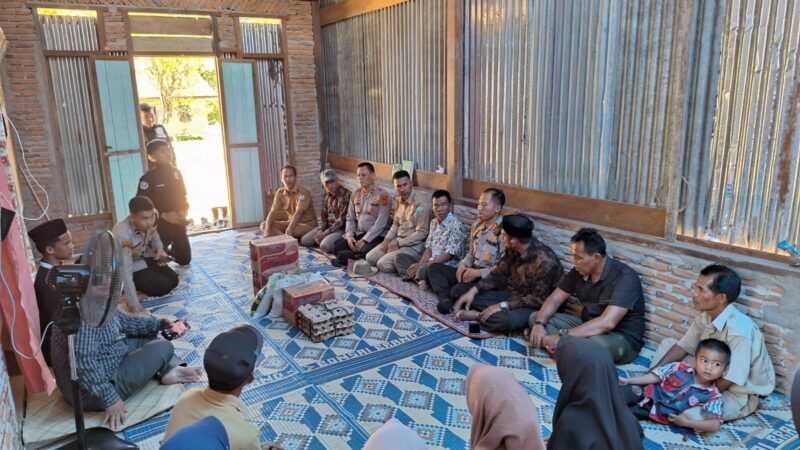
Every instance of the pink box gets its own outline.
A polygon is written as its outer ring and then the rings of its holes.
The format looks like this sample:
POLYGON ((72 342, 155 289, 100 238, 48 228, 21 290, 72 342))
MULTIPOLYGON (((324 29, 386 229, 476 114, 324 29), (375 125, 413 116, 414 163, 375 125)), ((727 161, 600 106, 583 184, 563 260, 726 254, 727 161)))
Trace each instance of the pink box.
POLYGON ((296 325, 296 319, 297 309, 301 306, 307 304, 313 304, 331 300, 335 300, 335 292, 333 287, 322 281, 315 281, 315 282, 287 287, 283 289, 283 316, 285 320, 293 325, 296 325))
POLYGON ((292 274, 299 272, 299 266, 297 260, 293 263, 281 266, 272 267, 262 272, 256 270, 252 270, 252 274, 254 291, 254 295, 258 293, 268 282, 269 277, 274 273, 281 272, 292 274))

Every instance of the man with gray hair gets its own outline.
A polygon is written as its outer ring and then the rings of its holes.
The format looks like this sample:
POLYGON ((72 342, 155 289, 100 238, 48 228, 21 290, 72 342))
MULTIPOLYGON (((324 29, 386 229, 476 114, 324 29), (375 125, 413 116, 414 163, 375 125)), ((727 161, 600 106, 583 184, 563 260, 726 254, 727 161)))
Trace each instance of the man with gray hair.
POLYGON ((325 190, 325 194, 319 226, 302 236, 301 245, 308 247, 319 245, 322 250, 328 253, 333 252, 336 241, 344 235, 347 213, 351 195, 351 191, 342 186, 334 169, 324 169, 320 174, 320 178, 325 190))

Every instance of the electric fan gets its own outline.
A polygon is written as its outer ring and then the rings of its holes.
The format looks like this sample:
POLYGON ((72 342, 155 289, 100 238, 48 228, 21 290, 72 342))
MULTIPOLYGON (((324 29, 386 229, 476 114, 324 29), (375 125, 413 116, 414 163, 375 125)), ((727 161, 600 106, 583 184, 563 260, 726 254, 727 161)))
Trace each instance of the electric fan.
POLYGON ((112 318, 118 305, 122 287, 119 271, 120 249, 112 233, 108 231, 102 231, 95 234, 90 240, 82 260, 85 264, 55 266, 50 272, 48 279, 49 285, 58 292, 62 300, 54 315, 54 323, 67 337, 72 395, 77 437, 74 441, 60 448, 79 450, 122 448, 135 449, 139 447, 119 439, 110 429, 97 427, 86 430, 84 426, 83 409, 79 379, 76 366, 74 344, 76 335, 82 323, 95 327, 102 327, 112 318))

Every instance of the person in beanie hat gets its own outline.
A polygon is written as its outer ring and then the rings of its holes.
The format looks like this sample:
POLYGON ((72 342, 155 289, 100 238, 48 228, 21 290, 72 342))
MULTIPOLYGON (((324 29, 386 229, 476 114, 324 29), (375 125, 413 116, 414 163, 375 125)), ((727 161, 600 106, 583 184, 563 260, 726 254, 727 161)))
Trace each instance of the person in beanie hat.
POLYGON ((325 194, 319 226, 305 234, 301 239, 301 245, 308 247, 313 247, 317 245, 325 252, 332 253, 337 240, 344 235, 348 206, 351 195, 351 191, 342 186, 337 177, 335 169, 324 169, 320 174, 320 180, 324 187, 325 194))
POLYGON ((479 321, 482 328, 491 332, 507 332, 525 328, 530 315, 541 307, 547 297, 557 286, 563 276, 563 269, 559 259, 555 252, 532 236, 534 225, 530 219, 521 215, 506 215, 502 221, 502 235, 505 248, 505 254, 498 264, 492 268, 488 275, 459 298, 453 306, 457 319, 479 321))
POLYGON ((221 421, 227 433, 231 450, 261 450, 260 435, 257 427, 245 419, 246 406, 240 398, 241 393, 245 386, 254 381, 255 366, 263 344, 263 339, 258 331, 252 325, 242 325, 216 336, 206 349, 203 361, 209 384, 207 388, 193 388, 183 394, 173 410, 168 423, 164 439, 168 439, 179 430, 208 416, 215 416, 221 421))
MULTIPOLYGON (((47 279, 52 268, 58 265, 63 261, 71 258, 74 250, 71 235, 63 219, 53 219, 38 225, 30 230, 28 234, 37 249, 42 256, 34 283, 34 288, 39 311, 40 325, 40 330, 43 336, 47 327, 52 320, 61 303, 61 299, 57 292, 47 284, 47 279)), ((47 364, 51 366, 50 351, 50 340, 47 336, 43 342, 41 351, 47 364)))

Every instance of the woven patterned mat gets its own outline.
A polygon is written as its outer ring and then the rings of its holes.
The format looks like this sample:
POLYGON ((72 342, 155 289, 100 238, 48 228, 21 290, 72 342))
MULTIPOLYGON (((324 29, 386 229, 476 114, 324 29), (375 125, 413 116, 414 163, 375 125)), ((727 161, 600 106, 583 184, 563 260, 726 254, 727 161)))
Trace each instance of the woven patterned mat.
MULTIPOLYGON (((249 406, 248 419, 260 428, 262 442, 277 442, 288 450, 361 449, 368 436, 392 416, 418 432, 430 449, 469 449, 470 421, 464 388, 465 375, 470 365, 480 362, 508 370, 520 381, 538 410, 542 435, 549 436, 553 408, 561 385, 553 360, 541 351, 530 349, 521 338, 500 336, 484 339, 470 339, 449 328, 400 296, 365 278, 349 278, 342 269, 332 267, 324 255, 301 248, 299 265, 301 270, 318 272, 334 287, 337 298, 354 304, 354 334, 315 343, 281 319, 250 320, 248 314, 253 295, 247 242, 257 234, 255 230, 236 231, 192 237, 194 259, 189 267, 180 269, 181 284, 171 296, 144 302, 155 314, 188 319, 193 326, 189 335, 175 341, 176 354, 192 365, 201 364, 204 350, 216 334, 238 324, 251 322, 261 330, 265 342, 256 369, 256 381, 245 388, 241 399, 249 406)), ((737 448, 754 449, 796 448, 796 436, 787 397, 775 394, 762 401, 760 411, 747 418, 724 424, 720 432, 709 435, 643 421, 646 450, 723 449, 737 448)), ((144 450, 157 449, 169 417, 163 414, 125 430, 124 436, 144 450)), ((644 372, 654 351, 647 347, 633 363, 619 368, 620 375, 644 372)))
MULTIPOLYGON (((40 394, 30 395, 27 400, 26 413, 22 427, 25 446, 30 449, 42 447, 75 434, 75 426, 73 409, 63 398, 60 392, 57 388, 52 395, 40 394)), ((128 411, 126 423, 126 428, 134 426, 173 407, 183 392, 183 387, 179 385, 164 386, 156 381, 151 381, 125 402, 128 411)), ((84 417, 86 428, 102 426, 104 412, 85 412, 84 417)))
POLYGON ((379 273, 367 279, 390 291, 412 302, 419 310, 463 335, 475 339, 484 339, 496 336, 495 334, 481 330, 481 333, 469 333, 469 322, 460 321, 456 319, 453 313, 445 315, 439 313, 437 309, 438 299, 431 291, 422 289, 415 283, 402 281, 400 277, 394 274, 379 273))

